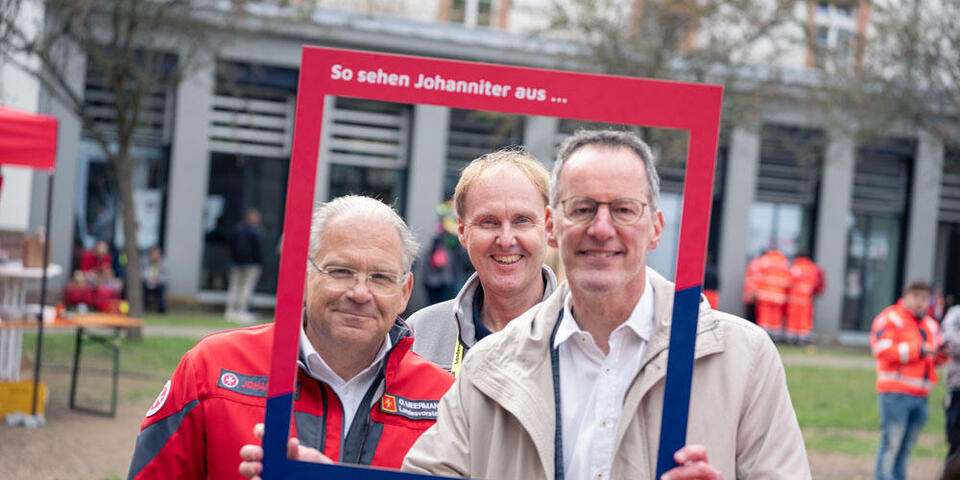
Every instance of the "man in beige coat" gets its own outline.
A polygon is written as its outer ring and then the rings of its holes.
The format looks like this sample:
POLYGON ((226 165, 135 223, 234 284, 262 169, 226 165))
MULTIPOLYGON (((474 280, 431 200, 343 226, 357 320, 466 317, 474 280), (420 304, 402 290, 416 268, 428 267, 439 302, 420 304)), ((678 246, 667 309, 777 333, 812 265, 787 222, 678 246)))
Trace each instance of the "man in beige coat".
MULTIPOLYGON (((648 146, 630 133, 581 131, 562 144, 551 180, 551 199, 546 226, 550 245, 558 247, 569 280, 546 300, 475 346, 464 362, 459 379, 441 401, 438 420, 411 448, 402 467, 410 472, 495 479, 651 479, 655 476, 674 285, 646 266, 646 253, 658 245, 664 221, 656 205, 659 183, 648 146)), ((781 360, 770 339, 753 324, 712 309, 704 299, 699 313, 687 443, 674 457, 680 466, 664 474, 663 479, 807 479, 810 474, 801 433, 790 401, 781 360)))

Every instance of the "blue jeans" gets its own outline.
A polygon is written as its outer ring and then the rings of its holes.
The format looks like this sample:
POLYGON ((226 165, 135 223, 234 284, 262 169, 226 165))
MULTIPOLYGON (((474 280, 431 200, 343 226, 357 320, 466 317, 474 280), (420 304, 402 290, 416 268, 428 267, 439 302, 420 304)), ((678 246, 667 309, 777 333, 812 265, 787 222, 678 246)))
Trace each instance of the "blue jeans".
POLYGON ((876 480, 905 480, 909 455, 928 417, 927 397, 918 396, 896 393, 878 393, 879 411, 882 429, 882 435, 878 450, 874 478, 876 480))

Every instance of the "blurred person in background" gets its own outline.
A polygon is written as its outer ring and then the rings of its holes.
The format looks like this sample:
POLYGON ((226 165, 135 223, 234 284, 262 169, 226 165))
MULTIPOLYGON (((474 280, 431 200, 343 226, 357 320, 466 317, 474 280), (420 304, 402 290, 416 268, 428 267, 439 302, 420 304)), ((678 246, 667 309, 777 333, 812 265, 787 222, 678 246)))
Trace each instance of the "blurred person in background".
POLYGON ((260 226, 261 218, 259 211, 251 208, 247 211, 243 221, 235 227, 229 239, 230 255, 232 264, 229 275, 229 283, 225 316, 227 320, 238 323, 252 323, 254 319, 249 310, 249 304, 261 272, 262 264, 262 251, 260 226))
POLYGON ((165 294, 168 275, 162 250, 159 246, 155 246, 149 250, 147 256, 141 257, 141 275, 143 286, 143 296, 146 311, 151 306, 157 313, 165 313, 166 309, 165 294))
MULTIPOLYGON (((948 390, 944 400, 946 437, 948 446, 947 459, 955 458, 960 444, 960 305, 953 305, 945 313, 941 327, 944 341, 948 347, 949 358, 946 369, 946 386, 948 390)), ((952 304, 952 297, 946 300, 952 304)))
POLYGON ((876 460, 875 480, 904 480, 911 451, 928 417, 927 396, 938 379, 935 367, 947 361, 947 349, 936 320, 926 314, 931 294, 931 285, 924 280, 914 280, 908 284, 901 299, 895 304, 883 310, 873 321, 870 339, 872 352, 877 362, 877 379, 876 384, 882 432, 876 460))
POLYGON ((790 263, 784 254, 777 249, 771 248, 760 257, 758 268, 758 279, 756 283, 756 322, 776 341, 781 340, 783 334, 785 307, 788 299, 788 290, 791 282, 790 263))
POLYGON ((822 292, 824 288, 823 271, 810 259, 808 253, 801 251, 790 265, 790 284, 788 290, 788 294, 786 318, 786 338, 788 343, 809 343, 813 328, 814 306, 814 297, 822 292))
POLYGON ((437 212, 440 217, 436 225, 436 234, 433 239, 423 270, 424 278, 423 282, 427 292, 429 304, 433 305, 450 299, 457 295, 458 287, 458 272, 463 271, 463 266, 459 264, 464 261, 465 255, 461 252, 462 248, 457 237, 457 223, 449 202, 444 202, 437 206, 437 212))
POLYGON ((744 318, 752 323, 756 323, 756 306, 757 290, 760 278, 760 270, 761 256, 756 256, 749 261, 744 273, 744 280, 742 288, 741 298, 744 305, 745 314, 744 318))

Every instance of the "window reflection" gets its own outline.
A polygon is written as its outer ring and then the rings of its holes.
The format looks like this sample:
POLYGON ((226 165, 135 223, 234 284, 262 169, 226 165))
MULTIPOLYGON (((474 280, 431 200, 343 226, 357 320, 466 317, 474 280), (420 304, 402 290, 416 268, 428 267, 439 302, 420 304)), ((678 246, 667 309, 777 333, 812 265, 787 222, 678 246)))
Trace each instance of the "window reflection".
POLYGON ((748 256, 752 258, 760 255, 770 248, 776 248, 787 256, 792 258, 800 251, 810 251, 812 240, 812 215, 811 208, 796 204, 785 203, 763 202, 758 201, 753 203, 750 214, 748 256))

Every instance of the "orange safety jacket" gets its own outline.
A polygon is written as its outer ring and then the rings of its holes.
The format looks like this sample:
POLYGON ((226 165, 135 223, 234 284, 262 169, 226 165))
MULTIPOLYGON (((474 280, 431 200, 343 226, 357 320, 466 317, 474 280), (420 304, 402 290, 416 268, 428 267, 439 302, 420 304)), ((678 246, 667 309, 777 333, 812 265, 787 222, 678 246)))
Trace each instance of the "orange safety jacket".
POLYGON ((791 281, 788 292, 788 303, 796 305, 812 305, 813 297, 823 291, 823 275, 821 269, 807 257, 797 257, 790 268, 791 281))
POLYGON ((874 319, 871 331, 871 350, 877 361, 877 377, 876 388, 879 393, 900 393, 918 396, 927 396, 931 387, 936 384, 938 377, 934 367, 947 361, 948 357, 942 353, 937 353, 924 355, 921 350, 924 345, 929 352, 934 352, 942 345, 943 341, 937 322, 928 315, 918 321, 912 313, 905 308, 901 300, 896 304, 886 308, 874 319))
POLYGON ((761 257, 755 257, 749 262, 745 272, 744 282, 742 292, 742 302, 748 304, 753 304, 756 300, 757 288, 760 278, 760 261, 761 257))
POLYGON ((760 257, 759 272, 759 280, 757 286, 757 301, 779 304, 785 304, 787 301, 787 290, 791 284, 790 267, 789 262, 782 252, 775 250, 770 250, 760 257))

